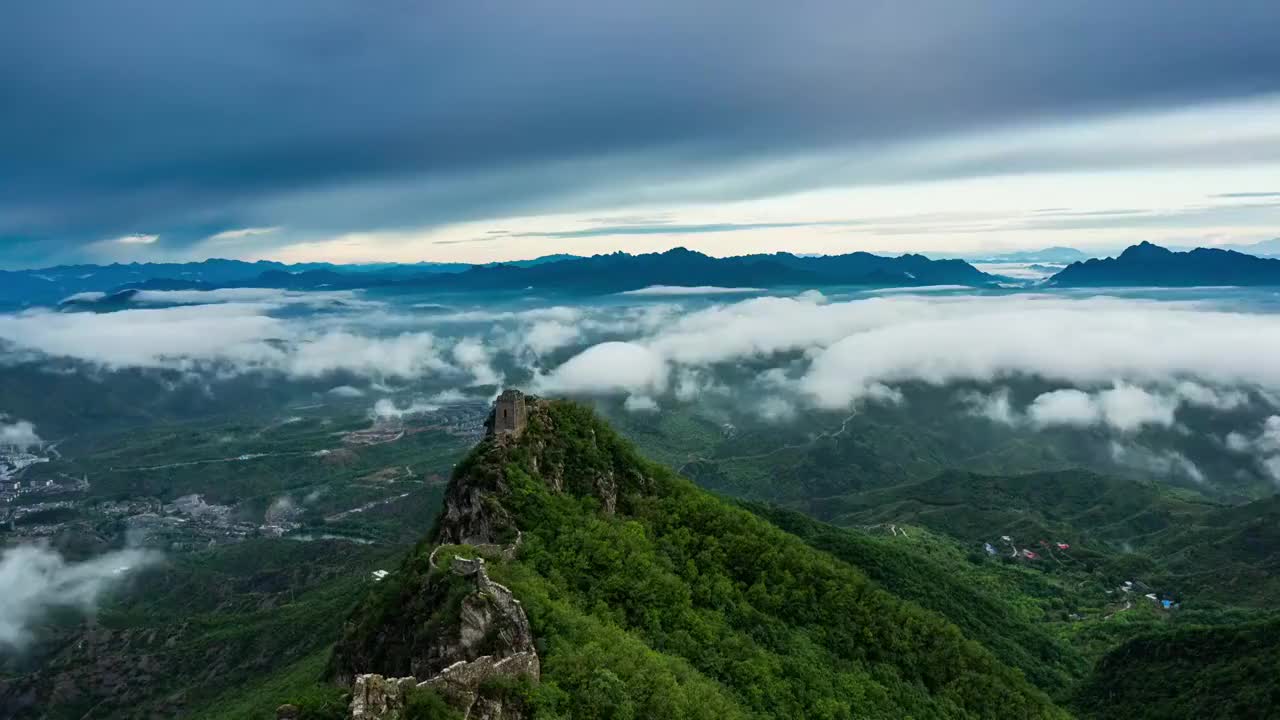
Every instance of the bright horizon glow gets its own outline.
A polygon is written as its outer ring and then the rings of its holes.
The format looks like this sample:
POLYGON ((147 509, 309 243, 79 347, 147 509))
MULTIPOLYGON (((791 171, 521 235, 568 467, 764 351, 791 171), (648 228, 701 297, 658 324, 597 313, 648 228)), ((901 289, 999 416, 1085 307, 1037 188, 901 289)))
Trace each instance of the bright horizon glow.
MULTIPOLYGON (((1280 95, 1258 99, 1097 117, 1056 124, 1027 124, 880 147, 843 147, 824 152, 739 162, 653 183, 623 179, 620 187, 585 191, 558 200, 556 205, 576 208, 403 229, 375 229, 334 233, 292 228, 267 216, 260 225, 222 229, 193 244, 171 247, 162 231, 136 232, 88 244, 78 261, 192 261, 215 257, 286 262, 383 263, 511 261, 561 253, 581 255, 660 252, 679 246, 720 257, 757 253, 837 254, 858 251, 892 254, 971 255, 1064 246, 1108 253, 1145 240, 1173 247, 1253 244, 1280 235, 1280 95)), ((292 201, 305 205, 316 198, 304 192, 292 201)), ((604 164, 630 162, 620 157, 604 164)))
POLYGON ((697 196, 739 192, 738 186, 775 184, 780 177, 799 175, 815 188, 732 201, 689 203, 648 201, 655 191, 642 189, 631 203, 602 205, 589 196, 576 199, 588 210, 503 217, 412 230, 351 232, 328 237, 300 234, 291 242, 272 248, 247 248, 237 257, 295 262, 494 262, 560 253, 657 252, 681 246, 719 257, 784 250, 795 253, 836 254, 856 251, 936 254, 991 253, 1059 246, 1112 251, 1144 240, 1171 246, 1250 244, 1280 235, 1280 96, 1213 104, 1199 107, 1098 117, 1069 123, 1028 125, 879 148, 856 148, 750 164, 728 171, 678 179, 666 194, 697 196), (1053 168, 1057 158, 1086 156, 1086 167, 1053 168), (951 167, 958 177, 914 179, 944 173, 951 167), (953 169, 977 167, 965 175, 953 169))

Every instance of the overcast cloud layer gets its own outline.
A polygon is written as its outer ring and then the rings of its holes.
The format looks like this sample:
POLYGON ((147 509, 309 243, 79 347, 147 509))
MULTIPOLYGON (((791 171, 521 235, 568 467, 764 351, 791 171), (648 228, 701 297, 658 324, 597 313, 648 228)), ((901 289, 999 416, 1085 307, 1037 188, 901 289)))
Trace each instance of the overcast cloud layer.
MULTIPOLYGON (((1274 40, 1280 7, 1271 0, 1157 2, 1153 0, 957 4, 948 0, 773 3, 587 2, 368 4, 344 0, 184 4, 137 2, 103 4, 55 1, 5 4, 0 19, 0 153, 6 183, 0 199, 0 265, 89 257, 105 248, 139 259, 200 244, 201 252, 266 253, 285 244, 328 239, 338 234, 409 229, 512 216, 609 208, 640 198, 656 202, 733 201, 834 185, 1185 163, 1246 164, 1278 160, 1274 131, 1265 131, 1266 108, 1256 129, 1237 118, 1206 144, 1203 132, 1159 137, 1146 124, 1101 126, 1116 145, 1102 154, 1080 129, 1045 138, 1017 130, 1256 98, 1280 91, 1280 47, 1274 40), (954 137, 971 138, 960 145, 913 145, 954 137)), ((1277 188, 1225 187, 1220 192, 1273 191, 1277 188)), ((802 230, 805 221, 770 223, 802 230)))

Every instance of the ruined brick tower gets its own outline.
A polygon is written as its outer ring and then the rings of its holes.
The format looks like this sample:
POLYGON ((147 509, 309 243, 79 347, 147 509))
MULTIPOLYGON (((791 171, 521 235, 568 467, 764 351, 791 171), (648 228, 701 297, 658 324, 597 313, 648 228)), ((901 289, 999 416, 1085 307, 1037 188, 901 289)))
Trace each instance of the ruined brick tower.
POLYGON ((493 410, 487 424, 489 435, 495 435, 510 434, 516 436, 520 435, 524 429, 527 421, 527 412, 526 399, 523 393, 518 390, 508 389, 502 392, 495 402, 493 410))

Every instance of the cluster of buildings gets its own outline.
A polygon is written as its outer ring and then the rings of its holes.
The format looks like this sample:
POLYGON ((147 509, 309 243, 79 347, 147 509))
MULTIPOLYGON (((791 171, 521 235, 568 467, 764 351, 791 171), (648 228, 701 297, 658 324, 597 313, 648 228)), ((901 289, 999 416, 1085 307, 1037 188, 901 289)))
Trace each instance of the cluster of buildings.
POLYGON ((251 537, 280 537, 301 527, 296 513, 274 506, 262 523, 236 518, 231 506, 206 503, 202 495, 194 494, 178 498, 171 503, 133 501, 124 503, 115 503, 106 508, 108 514, 121 512, 131 535, 147 545, 177 550, 189 550, 216 545, 238 542, 251 537))
POLYGON ((51 478, 31 479, 19 479, 11 478, 0 480, 0 508, 14 504, 19 498, 57 495, 67 493, 88 491, 90 485, 87 478, 78 478, 65 477, 59 481, 51 478))
MULTIPOLYGON (((1175 610, 1180 608, 1180 603, 1168 597, 1162 597, 1155 592, 1151 587, 1140 581, 1126 580, 1116 589, 1123 594, 1128 594, 1143 593, 1143 598, 1159 607, 1161 609, 1167 611, 1175 610)), ((1108 591, 1109 595, 1113 591, 1108 591)))
POLYGON ((407 416, 398 416, 379 419, 372 428, 348 433, 343 440, 351 445, 369 445, 398 440, 406 434, 430 431, 442 432, 474 443, 486 435, 485 423, 490 414, 490 404, 476 400, 467 400, 411 414, 412 423, 406 422, 407 416))
POLYGON ((27 468, 40 463, 48 462, 50 457, 35 453, 27 449, 20 449, 13 447, 0 447, 0 487, 16 482, 27 468))
MULTIPOLYGON (((1041 554, 1029 547, 1018 548, 1011 536, 1003 534, 999 540, 1008 545, 1010 551, 1008 557, 1030 561, 1036 561, 1041 559, 1041 554)), ((1072 547, 1069 543, 1059 541, 1051 543, 1045 539, 1039 542, 1039 547, 1051 550, 1055 548, 1060 551, 1066 551, 1072 547)), ((990 542, 983 542, 984 551, 989 555, 994 556, 1001 554, 1000 550, 990 542)))

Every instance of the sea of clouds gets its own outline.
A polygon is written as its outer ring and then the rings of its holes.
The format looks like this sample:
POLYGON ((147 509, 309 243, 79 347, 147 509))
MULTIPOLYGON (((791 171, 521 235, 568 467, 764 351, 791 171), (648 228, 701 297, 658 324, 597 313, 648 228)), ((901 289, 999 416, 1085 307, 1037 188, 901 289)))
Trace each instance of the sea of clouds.
MULTIPOLYGON (((315 293, 254 289, 152 293, 115 312, 61 312, 42 308, 0 316, 0 341, 11 358, 65 357, 98 369, 163 368, 206 378, 261 373, 300 379, 337 378, 331 397, 368 402, 377 417, 396 417, 439 406, 441 392, 515 384, 538 393, 619 398, 630 411, 645 412, 707 396, 737 396, 760 417, 784 422, 800 411, 843 411, 867 403, 901 402, 900 387, 908 383, 982 385, 959 398, 972 414, 1014 428, 1102 428, 1124 439, 1148 428, 1176 428, 1186 408, 1223 413, 1249 404, 1280 405, 1280 314, 1250 304, 1156 292, 1149 297, 1018 292, 974 292, 958 288, 825 295, 819 291, 747 297, 695 288, 686 296, 664 287, 653 292, 564 304, 526 299, 504 307, 475 301, 416 302, 355 292, 315 293), (1004 385, 1031 376, 1057 387, 1019 403, 1004 385), (391 386, 417 388, 409 397, 387 397, 391 386)), ((1232 430, 1231 450, 1258 455, 1260 466, 1280 481, 1280 453, 1268 428, 1242 427, 1232 430)))

